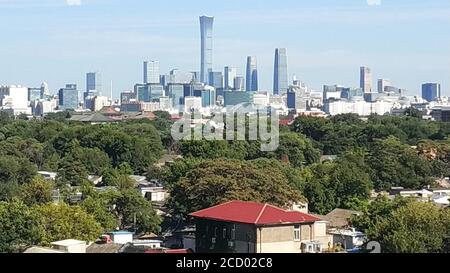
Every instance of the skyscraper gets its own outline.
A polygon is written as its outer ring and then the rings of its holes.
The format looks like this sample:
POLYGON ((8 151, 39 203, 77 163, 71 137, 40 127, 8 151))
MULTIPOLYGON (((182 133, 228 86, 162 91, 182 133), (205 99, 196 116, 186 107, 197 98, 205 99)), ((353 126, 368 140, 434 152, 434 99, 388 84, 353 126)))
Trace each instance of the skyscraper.
POLYGON ((200 77, 200 81, 204 83, 208 83, 209 72, 212 72, 213 66, 213 25, 214 17, 205 16, 201 16, 200 19, 201 41, 201 62, 200 77))
POLYGON ((91 91, 96 91, 97 94, 100 94, 102 91, 102 83, 101 74, 98 72, 90 72, 86 74, 86 93, 93 92, 91 91))
POLYGON ((282 95, 287 93, 288 89, 288 84, 287 61, 287 53, 286 48, 278 48, 275 50, 274 73, 274 85, 273 89, 274 95, 282 95))
POLYGON ((79 105, 78 106, 79 101, 78 94, 77 85, 75 84, 66 84, 65 88, 61 88, 58 93, 59 101, 59 105, 60 109, 64 110, 71 109, 77 109, 79 105))
POLYGON ((223 89, 224 84, 223 83, 223 76, 222 72, 210 72, 209 75, 209 85, 214 87, 217 89, 223 89))
POLYGON ((441 97, 441 85, 438 83, 426 83, 422 85, 422 97, 426 100, 430 102, 436 99, 441 97))
POLYGON ((240 76, 236 77, 235 76, 234 83, 234 91, 244 91, 245 89, 245 78, 240 76))
POLYGON ((247 92, 258 91, 258 77, 257 64, 257 60, 255 56, 248 56, 247 58, 246 79, 246 90, 247 92))
POLYGON ((237 70, 236 68, 227 66, 227 67, 224 68, 224 88, 227 89, 233 89, 234 85, 234 80, 237 76, 237 70))
POLYGON ((360 88, 362 88, 364 93, 371 93, 372 91, 372 76, 371 69, 367 67, 362 66, 360 69, 360 88))
POLYGON ((155 83, 160 83, 160 68, 159 61, 145 61, 144 64, 143 70, 144 74, 143 76, 144 82, 145 84, 152 83, 157 84, 155 83))
POLYGON ((391 81, 387 79, 379 79, 378 82, 378 93, 382 93, 385 92, 386 87, 391 86, 392 86, 391 81))

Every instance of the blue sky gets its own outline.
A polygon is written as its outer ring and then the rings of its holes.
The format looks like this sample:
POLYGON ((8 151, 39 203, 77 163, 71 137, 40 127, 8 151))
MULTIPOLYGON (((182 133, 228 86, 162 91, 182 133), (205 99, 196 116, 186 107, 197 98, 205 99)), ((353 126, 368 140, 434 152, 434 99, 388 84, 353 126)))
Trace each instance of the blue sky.
POLYGON ((214 70, 221 71, 225 65, 236 66, 243 75, 246 55, 257 55, 259 64, 260 86, 264 89, 271 89, 272 83, 274 47, 287 47, 288 53, 289 75, 294 74, 313 88, 320 90, 323 84, 358 85, 359 65, 371 66, 375 78, 389 78, 396 86, 409 89, 411 94, 419 94, 421 82, 441 82, 445 93, 450 96, 450 0, 288 0, 177 0, 165 1, 127 0, 0 0, 0 32, 2 37, 0 45, 0 84, 19 84, 38 87, 42 81, 47 81, 53 93, 67 82, 79 83, 81 89, 85 88, 85 73, 92 70, 102 71, 104 85, 109 86, 110 80, 114 80, 115 94, 132 88, 134 83, 142 81, 142 60, 147 59, 160 60, 162 73, 174 68, 189 71, 199 71, 199 27, 198 16, 203 14, 215 16, 214 43, 214 70))

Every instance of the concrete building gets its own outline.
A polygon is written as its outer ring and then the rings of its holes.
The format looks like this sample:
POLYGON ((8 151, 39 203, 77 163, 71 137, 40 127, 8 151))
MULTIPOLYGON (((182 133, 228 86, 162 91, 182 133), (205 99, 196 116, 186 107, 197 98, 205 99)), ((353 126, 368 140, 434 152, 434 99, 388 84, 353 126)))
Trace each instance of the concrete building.
POLYGON ((296 211, 288 211, 266 204, 262 204, 251 202, 233 201, 190 214, 196 221, 196 252, 201 253, 321 253, 331 242, 331 236, 327 235, 326 222, 314 216, 296 211))
POLYGON ((159 61, 144 61, 143 68, 143 82, 146 84, 160 84, 160 66, 159 61))
POLYGON ((185 100, 184 107, 184 112, 187 113, 191 112, 195 110, 200 110, 202 107, 202 98, 200 97, 185 97, 184 100, 185 100))
POLYGON ((385 88, 389 86, 392 86, 392 84, 390 80, 388 79, 378 79, 378 83, 377 90, 378 88, 378 93, 382 93, 385 92, 385 88))
POLYGON ((234 67, 226 66, 224 69, 224 88, 228 90, 230 90, 234 88, 234 81, 237 76, 237 69, 234 67))
POLYGON ((69 239, 69 240, 58 241, 56 242, 51 243, 52 249, 58 250, 67 253, 82 254, 86 253, 86 250, 87 246, 85 241, 82 241, 69 239))
POLYGON ((8 86, 0 86, 0 105, 3 111, 7 111, 15 115, 24 114, 31 114, 31 107, 29 107, 28 98, 28 88, 18 85, 19 86, 13 85, 8 86))
POLYGON ((233 90, 236 91, 245 91, 245 78, 243 77, 237 76, 239 77, 235 77, 234 82, 233 90))
POLYGON ((360 88, 362 88, 364 93, 372 93, 373 91, 373 79, 371 69, 367 67, 363 66, 361 67, 360 68, 360 88))

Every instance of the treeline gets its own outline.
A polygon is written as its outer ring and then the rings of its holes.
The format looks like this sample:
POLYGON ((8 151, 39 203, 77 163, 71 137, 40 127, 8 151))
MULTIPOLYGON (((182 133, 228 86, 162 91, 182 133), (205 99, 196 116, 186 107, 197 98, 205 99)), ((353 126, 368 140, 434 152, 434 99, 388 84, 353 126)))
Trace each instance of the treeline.
POLYGON ((102 125, 94 125, 70 122, 65 118, 70 117, 70 113, 61 113, 50 115, 44 120, 25 120, 24 117, 16 119, 3 113, 0 116, 0 252, 19 252, 31 245, 47 245, 51 242, 68 238, 92 241, 104 232, 108 232, 117 228, 133 230, 138 233, 159 232, 161 220, 149 201, 142 197, 130 175, 135 174, 142 175, 158 161, 163 153, 165 146, 170 145, 170 122, 165 113, 159 113, 155 121, 136 121, 102 125), (116 190, 96 191, 88 179, 90 175, 103 177, 102 186, 114 186, 116 190), (38 171, 57 172, 56 181, 46 181, 38 175, 38 171), (74 201, 72 197, 82 192, 82 199, 74 201))

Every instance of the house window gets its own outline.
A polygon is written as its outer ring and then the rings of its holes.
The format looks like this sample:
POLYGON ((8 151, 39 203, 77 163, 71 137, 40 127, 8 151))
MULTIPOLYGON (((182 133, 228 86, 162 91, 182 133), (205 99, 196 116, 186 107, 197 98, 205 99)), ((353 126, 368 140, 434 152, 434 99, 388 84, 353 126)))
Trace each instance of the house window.
POLYGON ((294 228, 294 241, 301 241, 301 226, 299 225, 295 225, 294 228))
POLYGON ((226 239, 227 237, 227 228, 223 228, 223 239, 226 239))
POLYGON ((218 236, 218 229, 216 226, 214 229, 214 237, 217 238, 218 236))

